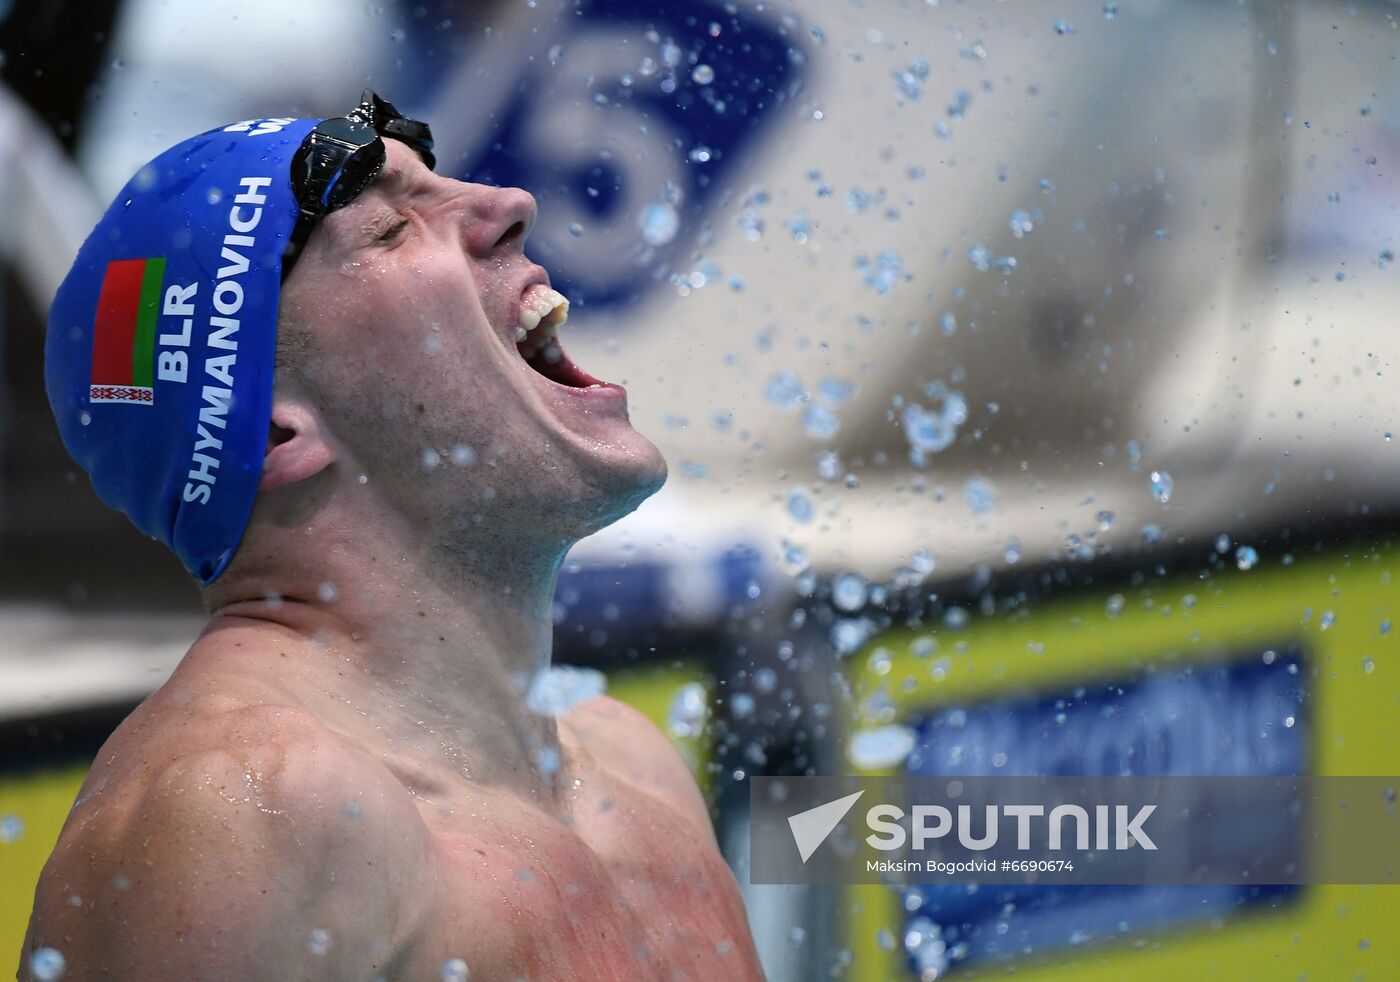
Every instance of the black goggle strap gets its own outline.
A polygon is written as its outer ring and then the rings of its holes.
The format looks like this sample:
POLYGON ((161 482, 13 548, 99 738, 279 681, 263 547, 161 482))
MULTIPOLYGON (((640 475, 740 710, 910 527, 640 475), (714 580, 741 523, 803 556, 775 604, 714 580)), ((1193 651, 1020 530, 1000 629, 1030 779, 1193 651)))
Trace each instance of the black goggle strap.
POLYGON ((430 170, 435 168, 434 143, 429 125, 423 122, 406 117, 389 102, 381 98, 369 88, 362 93, 362 102, 355 112, 364 114, 376 132, 383 136, 395 139, 407 145, 417 153, 430 170))

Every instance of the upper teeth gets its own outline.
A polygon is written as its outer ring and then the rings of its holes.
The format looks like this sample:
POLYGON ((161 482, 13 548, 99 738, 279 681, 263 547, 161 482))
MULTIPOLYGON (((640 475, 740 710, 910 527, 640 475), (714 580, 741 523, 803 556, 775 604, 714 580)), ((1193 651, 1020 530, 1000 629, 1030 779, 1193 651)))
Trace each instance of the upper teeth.
POLYGON ((523 341, 529 333, 542 325, 544 329, 542 341, 552 337, 559 326, 566 322, 570 302, 560 293, 550 288, 542 288, 532 292, 531 297, 521 307, 516 334, 517 342, 523 341))

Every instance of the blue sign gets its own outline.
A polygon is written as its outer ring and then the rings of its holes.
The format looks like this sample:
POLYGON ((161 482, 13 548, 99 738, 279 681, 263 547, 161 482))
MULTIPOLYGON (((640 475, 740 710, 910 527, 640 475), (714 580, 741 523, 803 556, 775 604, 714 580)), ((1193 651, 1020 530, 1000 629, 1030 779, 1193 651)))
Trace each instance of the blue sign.
MULTIPOLYGON (((916 746, 906 763, 908 774, 922 776, 997 775, 1020 776, 1283 776, 1304 774, 1307 763, 1307 731, 1300 655, 1287 650, 1219 663, 1159 669, 1134 679, 1082 686, 1062 693, 944 709, 915 722, 916 746)), ((935 969, 938 977, 959 965, 1005 960, 1050 949, 1127 937, 1168 926, 1296 900, 1296 886, 969 886, 934 884, 911 888, 906 895, 905 941, 913 978, 935 969)))
POLYGON ((806 59, 800 39, 806 36, 794 14, 683 0, 586 0, 565 4, 541 0, 504 7, 487 34, 466 44, 431 17, 416 18, 403 72, 417 80, 421 94, 396 102, 434 125, 440 171, 480 182, 524 187, 538 197, 540 214, 528 248, 581 313, 632 304, 676 272, 688 272, 717 203, 800 85, 806 59))

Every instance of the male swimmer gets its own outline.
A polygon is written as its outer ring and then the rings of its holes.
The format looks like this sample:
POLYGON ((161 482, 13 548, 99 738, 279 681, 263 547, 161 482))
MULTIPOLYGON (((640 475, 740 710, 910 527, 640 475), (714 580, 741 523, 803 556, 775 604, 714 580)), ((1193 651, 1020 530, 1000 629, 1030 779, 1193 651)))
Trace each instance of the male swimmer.
POLYGON ((132 178, 87 241, 51 308, 46 355, 48 392, 65 442, 104 500, 171 547, 201 584, 210 621, 174 673, 105 743, 82 787, 38 887, 19 977, 61 956, 64 982, 661 979, 745 980, 762 977, 737 886, 717 847, 705 806, 685 764, 652 724, 620 702, 596 696, 556 719, 527 709, 523 690, 550 662, 553 588, 569 545, 629 512, 665 481, 665 460, 629 423, 624 389, 597 381, 571 362, 554 336, 568 305, 523 253, 536 205, 525 191, 464 183, 434 174, 429 130, 369 93, 349 116, 328 120, 257 119, 200 135, 166 152, 132 178))

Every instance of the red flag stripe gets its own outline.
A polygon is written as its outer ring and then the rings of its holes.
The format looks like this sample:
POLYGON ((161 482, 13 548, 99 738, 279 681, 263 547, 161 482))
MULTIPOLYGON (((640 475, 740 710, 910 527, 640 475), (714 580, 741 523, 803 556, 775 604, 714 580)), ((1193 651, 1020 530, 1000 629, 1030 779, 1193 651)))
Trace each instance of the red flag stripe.
POLYGON ((145 258, 109 262, 100 292, 94 332, 91 383, 106 385, 132 385, 133 352, 143 277, 146 263, 145 258))

